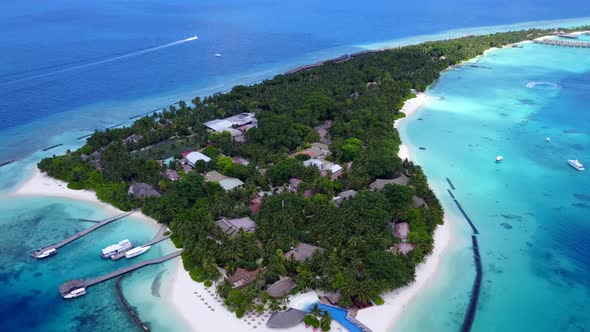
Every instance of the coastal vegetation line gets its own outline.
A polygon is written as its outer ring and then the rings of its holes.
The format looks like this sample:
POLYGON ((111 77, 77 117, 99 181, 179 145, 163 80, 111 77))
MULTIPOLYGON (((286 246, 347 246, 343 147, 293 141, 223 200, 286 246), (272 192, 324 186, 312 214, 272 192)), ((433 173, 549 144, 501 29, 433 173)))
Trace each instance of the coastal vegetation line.
POLYGON ((551 31, 535 29, 431 42, 368 54, 337 63, 327 62, 321 66, 289 75, 281 75, 252 86, 236 86, 228 93, 193 99, 190 106, 183 101, 160 113, 138 119, 132 126, 94 133, 80 150, 40 161, 39 168, 52 176, 68 182, 71 189, 94 189, 99 199, 123 209, 142 208, 143 212, 161 222, 169 222, 175 244, 184 248, 183 263, 193 278, 202 281, 219 280, 223 274, 230 276, 241 270, 253 272, 253 280, 244 287, 238 287, 225 278, 218 284, 217 293, 225 299, 225 305, 239 317, 246 311, 275 310, 284 306, 283 299, 269 299, 266 287, 288 276, 296 282, 292 292, 315 289, 339 294, 338 306, 359 307, 383 303, 380 294, 406 285, 414 281, 415 267, 432 251, 434 230, 442 222, 443 210, 420 167, 397 157, 400 140, 392 126, 404 101, 412 97, 412 90, 423 91, 448 67, 481 54, 486 50, 546 35, 551 31), (246 132, 244 141, 235 141, 229 132, 210 132, 203 124, 216 118, 244 113, 255 113, 259 125, 246 132), (329 161, 347 165, 337 178, 303 164, 311 159, 307 154, 291 155, 306 150, 319 140, 329 147, 329 161), (214 221, 224 217, 235 218, 250 217, 258 227, 250 232, 239 230, 235 236, 224 233, 214 221), (245 185, 227 192, 215 181, 207 181, 203 175, 213 171, 240 179, 245 185), (198 149, 211 160, 195 163, 192 168, 183 168, 180 151, 198 149), (300 243, 307 243, 321 248, 301 262, 286 254, 300 243), (145 197, 129 195, 128 188, 138 182, 150 185, 159 194, 145 197), (368 189, 376 180, 394 180, 407 176, 408 184, 387 184, 378 191, 368 189), (406 222, 411 230, 405 240, 395 236, 392 227, 406 222), (342 190, 355 191, 356 195, 335 205, 333 197, 342 190), (414 248, 404 255, 389 250, 406 241, 414 248), (178 179, 161 177, 168 170, 178 172, 178 179), (252 201, 262 197, 260 210, 250 208, 252 201), (250 161, 246 166, 230 158, 242 157, 250 161), (296 190, 289 187, 291 178, 299 181, 296 190), (421 198, 425 204, 415 206, 413 197, 421 198), (326 134, 323 138, 317 128, 323 126, 326 134), (157 162, 170 158, 170 163, 157 162))

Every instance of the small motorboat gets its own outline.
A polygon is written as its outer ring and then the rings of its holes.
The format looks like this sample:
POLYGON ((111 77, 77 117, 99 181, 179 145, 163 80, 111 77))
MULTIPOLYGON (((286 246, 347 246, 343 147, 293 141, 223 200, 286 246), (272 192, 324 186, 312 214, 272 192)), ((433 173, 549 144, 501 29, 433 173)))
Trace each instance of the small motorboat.
POLYGON ((219 53, 215 53, 214 55, 216 58, 220 58, 223 56, 219 53))
POLYGON ((496 157, 496 163, 499 163, 503 160, 503 156, 500 155, 496 157))
POLYGON ((550 142, 550 138, 548 136, 546 139, 546 142, 550 142))
POLYGON ((585 169, 583 165, 577 159, 575 160, 568 160, 569 165, 578 170, 579 171, 584 171, 585 169))

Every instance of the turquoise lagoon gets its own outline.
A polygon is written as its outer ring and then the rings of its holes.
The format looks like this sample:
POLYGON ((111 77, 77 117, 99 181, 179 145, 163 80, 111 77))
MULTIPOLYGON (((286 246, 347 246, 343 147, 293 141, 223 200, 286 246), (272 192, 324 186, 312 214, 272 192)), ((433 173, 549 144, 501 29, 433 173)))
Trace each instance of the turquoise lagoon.
POLYGON ((473 331, 583 331, 590 327, 590 209, 590 176, 587 172, 578 172, 567 164, 567 159, 578 159, 590 166, 590 49, 561 48, 525 43, 523 48, 504 48, 468 62, 457 68, 447 70, 429 90, 430 99, 426 105, 410 117, 400 130, 403 141, 410 144, 411 157, 422 166, 451 216, 455 235, 450 252, 444 257, 441 271, 424 294, 409 306, 407 314, 396 327, 395 331, 457 331, 462 324, 475 274, 470 237, 472 232, 447 191, 450 187, 445 178, 449 178, 457 189, 452 191, 480 232, 478 237, 483 266, 483 281, 473 331), (503 163, 494 163, 497 155, 504 155, 503 163))
MULTIPOLYGON (((0 330, 7 331, 18 325, 18 331, 113 331, 132 330, 138 328, 120 304, 114 287, 115 279, 88 288, 86 296, 67 301, 61 298, 58 289, 59 285, 67 280, 93 278, 145 259, 155 258, 175 251, 174 245, 167 241, 155 245, 145 254, 132 260, 122 259, 117 262, 100 258, 100 249, 124 238, 140 243, 150 240, 156 233, 160 226, 131 216, 103 227, 59 249, 57 255, 41 260, 33 259, 29 254, 40 246, 56 242, 93 224, 79 219, 102 220, 114 215, 113 209, 105 209, 90 203, 60 198, 28 197, 9 197, 2 197, 0 208, 0 225, 3 239, 0 243, 0 291, 3 295, 0 311, 2 315, 0 330)), ((137 306, 142 319, 158 330, 165 330, 162 325, 174 319, 177 330, 183 330, 183 324, 168 305, 163 305, 160 291, 165 291, 178 260, 174 260, 155 266, 147 267, 123 279, 123 291, 132 305, 137 306)))
MULTIPOLYGON (((0 31, 3 35, 0 75, 0 163, 16 159, 15 163, 0 168, 0 282, 0 331, 115 331, 139 329, 120 308, 112 280, 90 288, 87 295, 72 301, 62 301, 56 289, 66 279, 92 277, 125 265, 126 261, 112 262, 98 259, 98 249, 123 238, 139 241, 149 239, 156 231, 156 226, 132 217, 116 222, 61 249, 58 255, 43 261, 34 261, 29 255, 31 251, 91 225, 79 218, 98 220, 113 215, 94 204, 58 198, 15 197, 10 194, 27 176, 41 158, 79 147, 84 141, 77 138, 120 123, 131 124, 131 117, 178 101, 229 89, 236 84, 250 84, 300 65, 364 49, 399 45, 476 33, 544 26, 569 26, 588 23, 588 19, 564 19, 590 15, 588 1, 570 0, 560 3, 548 0, 531 1, 495 0, 496 6, 467 0, 427 1, 419 8, 415 4, 378 0, 369 5, 363 3, 307 0, 289 3, 273 0, 238 1, 234 0, 196 1, 112 0, 75 2, 63 0, 46 2, 26 1, 6 3, 0 14, 0 31), (97 65, 90 64, 190 37, 197 34, 200 40, 97 65), (64 144, 45 153, 41 149, 56 144, 64 144), (456 8, 460 8, 466 13, 458 20, 456 8), (223 59, 216 59, 212 53, 223 53, 223 59), (75 66, 87 66, 74 71, 75 66)), ((444 271, 420 301, 434 313, 426 316, 419 310, 406 317, 410 327, 419 322, 430 330, 439 330, 442 325, 453 331, 462 318, 473 275, 471 253, 466 239, 469 232, 457 223, 457 245, 450 255, 443 257, 444 271)), ((188 329, 165 301, 176 260, 134 272, 123 280, 122 287, 131 304, 137 307, 140 317, 158 331, 188 329)), ((433 143, 426 151, 416 151, 417 160, 427 162, 426 168, 446 203, 450 203, 442 190, 444 183, 424 157, 436 150, 433 143)), ((455 175, 445 173, 458 184, 457 195, 472 216, 478 207, 455 175)), ((160 243, 138 261, 173 251, 171 243, 160 243)), ((505 170, 515 159, 504 150, 506 157, 505 170)), ((516 225, 506 236, 517 236, 516 225)), ((513 317, 513 313, 505 312, 504 317, 513 317)), ((542 245, 527 250, 541 250, 542 245)), ((557 250, 552 255, 566 255, 557 250)), ((571 231, 564 236, 579 235, 571 231)))

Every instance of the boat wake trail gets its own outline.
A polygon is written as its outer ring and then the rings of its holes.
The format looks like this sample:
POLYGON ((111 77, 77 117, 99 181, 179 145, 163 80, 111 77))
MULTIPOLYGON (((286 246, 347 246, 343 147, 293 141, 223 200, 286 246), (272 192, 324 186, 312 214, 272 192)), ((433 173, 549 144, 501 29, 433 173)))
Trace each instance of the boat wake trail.
POLYGON ((532 82, 527 83, 526 86, 528 88, 537 88, 554 89, 558 89, 559 87, 559 85, 554 83, 548 82, 530 81, 532 82))
POLYGON ((0 86, 5 85, 26 81, 28 81, 53 75, 77 70, 99 65, 116 61, 132 57, 137 56, 156 51, 178 45, 193 41, 198 39, 197 35, 192 37, 169 43, 153 47, 120 55, 100 60, 73 66, 49 72, 31 76, 12 80, 3 82, 0 82, 0 86))

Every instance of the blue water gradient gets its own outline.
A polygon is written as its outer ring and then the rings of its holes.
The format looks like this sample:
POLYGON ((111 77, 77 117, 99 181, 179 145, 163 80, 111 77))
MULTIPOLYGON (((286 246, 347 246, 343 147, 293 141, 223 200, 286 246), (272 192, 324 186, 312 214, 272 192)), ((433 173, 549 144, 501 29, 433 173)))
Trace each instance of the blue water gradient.
MULTIPOLYGON (((125 261, 115 263, 97 259, 98 249, 124 238, 139 240, 149 238, 156 232, 150 224, 130 218, 112 224, 66 247, 56 256, 44 261, 32 261, 29 252, 91 225, 75 221, 80 218, 98 219, 113 215, 97 206, 65 199, 13 197, 10 193, 28 177, 36 162, 43 157, 79 147, 84 142, 76 138, 120 123, 129 124, 131 117, 178 101, 229 89, 236 84, 250 84, 297 66, 365 48, 375 48, 474 33, 539 26, 575 25, 589 20, 562 20, 590 16, 590 3, 581 0, 553 1, 545 0, 445 1, 427 0, 419 3, 378 0, 366 2, 252 0, 248 1, 229 0, 205 1, 173 0, 164 2, 151 0, 41 1, 4 1, 0 15, 0 162, 16 159, 15 163, 0 168, 0 248, 4 254, 0 256, 0 293, 4 300, 0 308, 0 331, 117 331, 138 329, 120 309, 112 281, 92 287, 87 295, 73 301, 63 301, 56 291, 58 284, 70 278, 91 277, 123 265, 125 261), (195 36, 200 39, 132 56, 119 57, 195 36), (515 23, 553 19, 559 21, 500 26, 515 23), (45 152, 39 150, 56 144, 65 144, 45 152), (213 57, 213 53, 222 53, 222 58, 213 57)), ((443 262, 448 271, 433 283, 442 285, 423 297, 435 305, 442 293, 446 309, 429 316, 439 326, 454 327, 461 318, 472 276, 470 251, 460 244, 443 262), (453 279, 461 287, 448 287, 448 279, 453 279)), ((157 289, 157 275, 170 276, 174 262, 136 272, 122 282, 123 290, 142 317, 157 331, 187 329, 163 300, 150 290, 157 289)), ((577 264, 562 266, 564 257, 587 263, 584 248, 568 249, 556 245, 550 260, 558 273, 539 264, 534 269, 538 275, 552 275, 555 283, 578 284, 583 275, 576 272, 577 264)), ((578 228, 553 226, 551 232, 540 232, 535 241, 579 241, 585 234, 578 228)), ((561 221, 571 206, 583 210, 584 196, 563 195, 558 191, 550 191, 542 202, 560 197, 571 199, 561 211, 552 211, 561 221)), ((584 136, 568 131, 568 144, 560 148, 584 148, 584 136)), ((172 249, 169 243, 158 245, 141 259, 157 256, 172 249)), ((468 192, 456 193, 470 211, 478 209, 468 192)), ((535 245, 527 251, 538 251, 540 257, 548 256, 545 247, 535 245)), ((572 129, 584 121, 568 113, 572 129)), ((421 316, 406 315, 411 322, 429 321, 421 316)), ((462 244, 464 230, 457 226, 457 243, 462 244)), ((546 100, 524 96, 523 100, 532 99, 540 107, 546 100)), ((551 163, 562 172, 562 157, 551 163)), ((586 84, 573 77, 566 85, 586 84)), ((515 236, 519 228, 515 227, 506 233, 515 236)), ((502 149, 508 160, 516 158, 502 149)), ((532 75, 529 79, 541 80, 542 76, 532 75)), ((574 218, 567 225, 582 223, 574 218)), ((540 91, 541 95, 550 95, 553 91, 540 91)), ((540 148, 536 153, 549 153, 540 148)))
MULTIPOLYGON (((479 241, 484 273, 480 300, 473 331, 582 331, 590 327, 590 249, 589 240, 590 178, 587 172, 578 172, 567 164, 567 159, 578 159, 590 165, 590 114, 587 106, 590 102, 590 49, 560 48, 527 43, 523 48, 508 48, 492 52, 459 68, 448 70, 430 90, 431 100, 401 130, 403 140, 412 144, 411 154, 425 169, 443 200, 448 211, 456 214, 453 227, 466 228, 466 222, 448 198, 446 177, 451 178, 456 188, 453 192, 480 231, 479 241), (495 163, 496 155, 504 155, 504 162, 495 163)), ((407 331, 433 330, 443 325, 455 330, 460 326, 472 283, 458 282, 445 274, 435 287, 409 311, 428 318, 418 321, 403 320, 398 327, 407 331)), ((474 266, 470 257, 470 242, 462 240, 442 270, 455 266, 474 266)))

